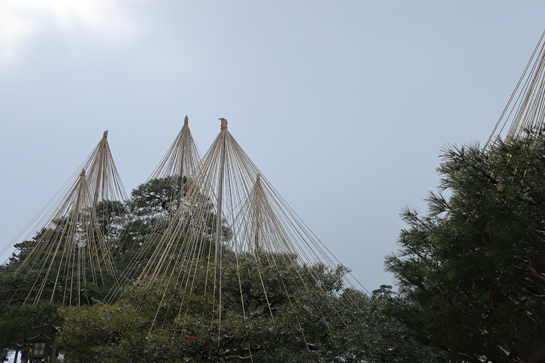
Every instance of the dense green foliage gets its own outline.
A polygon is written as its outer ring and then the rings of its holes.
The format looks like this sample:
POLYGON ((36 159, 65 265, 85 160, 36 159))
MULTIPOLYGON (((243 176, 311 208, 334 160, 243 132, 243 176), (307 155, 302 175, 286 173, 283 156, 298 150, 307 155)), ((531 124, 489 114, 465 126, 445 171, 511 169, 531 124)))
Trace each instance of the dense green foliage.
MULTIPOLYGON (((203 220, 205 227, 203 235, 203 239, 210 239, 215 233, 217 221, 213 203, 206 197, 200 194, 192 199, 196 205, 185 208, 185 212, 176 214, 180 206, 187 203, 185 197, 193 181, 185 177, 181 180, 177 177, 164 177, 166 178, 153 179, 139 186, 132 191, 130 199, 125 203, 124 212, 124 217, 127 221, 119 232, 119 237, 113 247, 118 269, 123 272, 130 263, 144 267, 171 222, 173 218, 185 218, 189 220, 194 217, 187 210, 200 210, 199 218, 203 220)), ((232 232, 230 228, 222 220, 222 232, 224 241, 230 241, 232 232)), ((136 278, 141 270, 133 269, 129 278, 136 278)), ((178 232, 179 238, 183 238, 184 232, 178 232)), ((185 223, 185 229, 191 223, 185 223)), ((173 255, 181 251, 172 251, 173 255)))
MULTIPOLYGON (((65 310, 66 319, 61 335, 60 343, 67 351, 67 358, 72 362, 88 362, 90 356, 95 361, 111 362, 140 360, 162 362, 248 360, 251 354, 255 361, 264 362, 288 361, 292 362, 329 361, 342 354, 355 355, 352 336, 334 309, 348 306, 348 295, 359 294, 355 292, 341 293, 344 270, 330 271, 320 266, 309 268, 301 267, 290 259, 277 256, 277 265, 261 265, 252 255, 242 255, 236 264, 234 256, 226 256, 222 263, 222 293, 221 320, 217 306, 218 302, 210 288, 205 292, 207 261, 201 261, 194 273, 197 277, 189 292, 181 283, 170 281, 143 286, 129 286, 119 301, 112 305, 95 305, 89 308, 65 310), (312 289, 301 288, 301 277, 312 289), (320 277, 321 287, 313 283, 316 276, 320 277)), ((358 361, 351 358, 344 361, 358 361)))
MULTIPOLYGON (((20 251, 0 271, 0 287, 12 295, 0 295, 0 347, 15 350, 34 331, 53 331, 63 324, 57 342, 66 352, 66 362, 94 362, 147 361, 151 362, 246 361, 251 358, 256 362, 445 362, 468 363, 497 362, 518 363, 542 347, 545 330, 545 139, 540 135, 536 141, 518 141, 496 145, 485 152, 476 145, 445 149, 438 171, 442 177, 439 192, 428 197, 429 212, 422 216, 409 209, 402 214, 408 226, 399 237, 400 250, 386 258, 386 267, 399 280, 398 292, 385 285, 369 296, 342 285, 345 268, 328 269, 321 265, 305 266, 295 263, 294 256, 276 255, 281 267, 259 263, 254 255, 241 255, 237 263, 228 249, 223 250, 221 310, 217 309, 209 290, 205 291, 205 261, 196 260, 191 273, 194 283, 190 289, 172 279, 140 286, 130 283, 135 276, 128 276, 126 289, 115 303, 57 309, 58 303, 22 307, 9 303, 23 298, 15 292, 27 290, 25 277, 13 275, 13 269, 24 259, 32 240, 18 244, 20 251)), ((103 205, 100 222, 116 253, 115 263, 120 272, 135 256, 143 266, 161 237, 167 222, 175 216, 177 205, 170 202, 171 195, 184 196, 184 183, 165 179, 151 181, 139 187, 123 205, 103 205), (129 224, 124 222, 121 210, 134 214, 129 224)), ((212 203, 207 202, 210 230, 201 238, 210 240, 215 224, 212 203)), ((90 291, 94 301, 100 301, 104 290, 90 291)), ((174 271, 174 275, 185 275, 188 271, 174 271)), ((226 240, 232 231, 226 230, 226 240)))
MULTIPOLYGON (((58 238, 66 224, 71 222, 66 218, 56 218, 48 227, 41 230, 32 238, 14 245, 17 250, 10 258, 7 264, 0 266, 0 347, 3 351, 21 348, 28 339, 40 334, 51 337, 59 330, 63 320, 57 313, 57 309, 61 306, 70 304, 75 305, 79 304, 89 305, 102 301, 127 263, 141 246, 141 242, 146 235, 154 233, 160 237, 161 230, 148 223, 141 223, 136 229, 133 223, 126 223, 127 212, 136 205, 145 207, 150 195, 156 194, 164 198, 170 195, 171 185, 163 180, 154 180, 141 186, 147 193, 134 192, 129 200, 123 203, 118 201, 102 201, 97 204, 94 211, 85 210, 81 213, 95 213, 98 225, 94 227, 103 236, 116 257, 116 271, 110 271, 101 266, 87 266, 86 272, 88 276, 96 275, 96 281, 88 281, 80 290, 82 300, 66 295, 67 287, 71 282, 67 273, 56 273, 61 262, 61 253, 51 263, 46 254, 35 256, 33 262, 21 267, 32 248, 47 246, 52 238, 58 238), (45 278, 47 269, 53 271, 46 280, 45 278), (129 240, 138 240, 130 245, 129 240), (41 297, 38 302, 34 300, 37 296, 41 297), (39 242, 43 246, 36 246, 39 242), (45 279, 45 284, 40 285, 45 279)), ((159 218, 158 214, 154 212, 154 218, 159 218)), ((145 253, 141 258, 146 259, 145 253)))
POLYGON ((129 286, 119 301, 111 305, 94 305, 90 307, 63 309, 65 320, 58 342, 66 351, 66 361, 75 363, 137 361, 164 362, 235 362, 252 360, 256 362, 420 362, 424 363, 447 362, 443 353, 436 349, 422 346, 409 334, 409 330, 387 313, 394 305, 394 294, 386 285, 369 296, 358 291, 343 288, 342 278, 347 271, 343 268, 330 270, 320 265, 309 267, 301 266, 286 256, 277 255, 278 266, 265 265, 257 261, 254 256, 248 254, 240 257, 237 265, 234 258, 227 258, 222 265, 222 290, 221 327, 216 306, 210 293, 204 293, 206 264, 203 260, 196 273, 198 277, 190 293, 178 283, 171 281, 143 286, 129 286), (310 289, 301 288, 301 283, 306 283, 310 289))
POLYGON ((440 193, 429 195, 429 213, 423 217, 410 210, 405 211, 404 218, 410 227, 401 233, 399 241, 401 248, 398 253, 387 258, 387 269, 395 274, 399 281, 401 296, 394 314, 411 328, 416 336, 426 344, 442 348, 454 358, 469 362, 519 362, 542 345, 545 334, 545 152, 544 137, 540 136, 537 141, 519 141, 497 145, 485 153, 477 145, 448 149, 443 154, 443 160, 438 170, 441 176, 440 193))
POLYGON ((32 261, 25 261, 29 258, 29 251, 41 244, 47 247, 56 243, 52 238, 59 238, 58 231, 65 228, 65 224, 70 223, 65 219, 61 218, 56 220, 50 225, 37 233, 32 239, 19 243, 15 246, 17 250, 6 265, 0 266, 0 346, 4 351, 19 349, 25 346, 28 340, 38 335, 43 335, 51 337, 59 330, 63 320, 56 311, 60 306, 68 304, 92 304, 102 299, 113 285, 115 280, 115 272, 102 266, 95 266, 87 265, 83 270, 87 275, 95 277, 93 282, 90 277, 85 285, 77 287, 70 278, 70 273, 60 267, 62 257, 60 253, 54 258, 50 258, 44 254, 32 256, 32 261), (78 288, 79 295, 73 293, 78 288))

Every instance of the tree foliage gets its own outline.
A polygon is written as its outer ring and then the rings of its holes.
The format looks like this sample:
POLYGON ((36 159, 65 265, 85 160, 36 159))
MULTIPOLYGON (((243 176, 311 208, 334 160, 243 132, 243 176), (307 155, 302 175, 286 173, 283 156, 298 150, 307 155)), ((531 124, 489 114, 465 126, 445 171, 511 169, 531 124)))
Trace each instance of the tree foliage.
MULTIPOLYGON (((85 286, 85 305, 59 308, 63 302, 55 298, 51 303, 21 305, 40 271, 31 270, 22 275, 13 273, 47 229, 43 229, 33 239, 18 244, 19 253, 14 254, 8 264, 0 267, 0 346, 4 349, 20 349, 29 338, 38 334, 52 335, 62 326, 56 345, 66 351, 66 362, 118 362, 122 361, 187 362, 209 361, 304 362, 347 362, 390 363, 418 361, 424 363, 455 361, 444 344, 439 344, 428 335, 414 332, 409 325, 433 331, 435 327, 425 327, 423 321, 417 319, 416 308, 426 311, 423 298, 419 303, 408 284, 404 284, 402 296, 392 292, 390 287, 384 286, 369 296, 343 285, 343 278, 347 271, 343 266, 332 270, 322 265, 300 265, 294 256, 277 254, 270 264, 270 258, 249 253, 236 256, 226 245, 222 246, 222 266, 209 265, 205 260, 196 260, 191 271, 168 271, 173 276, 183 274, 194 278, 191 288, 175 280, 164 279, 137 285, 138 269, 124 275, 125 290, 118 301, 106 305, 103 300, 115 278, 107 274, 107 283, 100 286, 85 286), (220 309, 206 281, 207 267, 221 269, 222 283, 222 303, 220 309)), ((177 214, 191 180, 175 178, 150 180, 133 191, 130 200, 122 202, 103 201, 98 203, 95 211, 98 227, 114 252, 117 271, 122 272, 130 264, 143 267, 162 237, 170 220, 181 216, 177 214)), ((213 205, 207 198, 200 198, 208 228, 203 236, 203 246, 214 248, 211 237, 215 234, 216 222, 213 205)), ((400 255, 389 258, 391 270, 402 269, 407 259, 400 255)), ((423 222, 435 224, 446 218, 443 211, 435 211, 423 222)), ((45 295, 62 286, 50 281, 45 284, 45 295)), ((231 236, 231 231, 225 224, 222 228, 226 242, 231 236)), ((57 226, 70 221, 59 219, 57 226)), ((176 269, 187 269, 190 265, 181 265, 176 269)), ((172 251, 172 258, 183 251, 172 251)))
MULTIPOLYGON (((36 324, 23 324, 19 322, 27 317, 29 322, 34 322, 46 305, 50 312, 69 302, 90 305, 102 301, 115 282, 116 274, 101 268, 87 266, 86 276, 96 276, 100 281, 88 282, 81 289, 82 301, 67 295, 68 274, 50 274, 41 287, 42 278, 46 270, 57 271, 61 263, 60 256, 51 261, 47 260, 47 267, 43 268, 48 254, 34 254, 32 263, 20 268, 32 249, 39 247, 43 251, 47 251, 47 244, 58 242, 58 238, 68 238, 62 233, 72 221, 67 217, 58 217, 30 239, 16 244, 17 251, 11 256, 5 265, 0 266, 0 320, 5 331, 18 333, 1 335, 0 340, 0 347, 6 349, 16 349, 22 345, 24 341, 40 332, 47 332, 50 337, 62 324, 62 320, 57 313, 42 317, 44 324, 49 324, 47 329, 42 326, 38 328, 36 324), (37 305, 29 297, 35 296, 39 293, 43 297, 37 305), (53 300, 49 301, 54 294, 53 300)), ((115 258, 115 266, 119 275, 135 257, 142 265, 153 251, 156 244, 179 206, 183 201, 191 180, 168 177, 159 179, 153 179, 137 187, 128 201, 99 201, 93 209, 87 208, 80 213, 94 214, 97 225, 92 228, 102 235, 115 258), (141 249, 146 243, 146 249, 141 249)), ((205 198, 199 198, 206 206, 206 215, 210 225, 209 234, 214 233, 216 216, 213 212, 213 204, 205 198)), ((223 226, 224 236, 227 240, 231 233, 230 229, 223 226)), ((129 281, 139 275, 136 269, 133 274, 127 277, 129 281)), ((82 243, 80 247, 84 248, 86 243, 82 243)))
POLYGON ((410 333, 409 329, 389 314, 395 306, 395 295, 389 287, 384 287, 368 296, 359 291, 346 288, 342 282, 346 269, 342 267, 332 270, 321 265, 301 266, 288 256, 276 255, 277 266, 264 264, 248 253, 236 260, 228 257, 222 264, 222 294, 221 319, 212 292, 205 293, 206 264, 203 260, 195 272, 198 277, 189 290, 176 281, 166 280, 141 286, 129 285, 120 299, 115 304, 63 309, 65 320, 58 344, 65 349, 67 362, 79 363, 90 362, 149 361, 160 362, 239 362, 252 360, 256 362, 360 362, 377 363, 419 362, 426 363, 447 362, 445 355, 437 349, 421 345, 410 333))
POLYGON ((438 172, 442 175, 439 192, 431 194, 428 199, 429 213, 423 217, 411 210, 404 211, 403 216, 409 227, 402 231, 399 239, 400 251, 386 259, 387 269, 397 277, 402 295, 396 315, 409 326, 422 342, 441 348, 452 356, 467 362, 519 362, 543 344, 545 311, 545 139, 540 135, 536 142, 520 140, 498 144, 485 152, 476 145, 450 148, 444 151, 438 172))
POLYGON ((302 267, 287 256, 277 256, 277 266, 261 264, 254 256, 247 254, 235 259, 234 255, 224 258, 221 268, 222 279, 222 303, 220 309, 210 286, 206 287, 207 261, 200 261, 195 273, 197 277, 190 290, 174 281, 153 282, 144 286, 129 286, 119 301, 112 305, 95 305, 88 308, 64 310, 66 318, 60 341, 67 351, 67 359, 72 362, 88 362, 90 356, 96 361, 111 362, 141 360, 161 362, 242 361, 253 359, 260 362, 355 361, 358 355, 352 344, 356 340, 335 309, 345 309, 356 291, 343 292, 341 280, 345 272, 343 268, 331 271, 322 266, 302 267), (307 289, 301 286, 302 281, 312 287, 307 289), (316 275, 320 280, 320 285, 315 284, 316 275))

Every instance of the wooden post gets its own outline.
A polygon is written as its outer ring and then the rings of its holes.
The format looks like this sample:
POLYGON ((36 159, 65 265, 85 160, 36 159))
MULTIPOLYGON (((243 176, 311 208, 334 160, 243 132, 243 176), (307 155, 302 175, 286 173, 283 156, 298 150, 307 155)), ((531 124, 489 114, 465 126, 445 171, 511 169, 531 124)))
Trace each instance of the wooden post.
POLYGON ((227 120, 223 118, 220 118, 221 122, 221 133, 222 131, 221 139, 221 148, 220 170, 218 190, 217 220, 216 227, 215 255, 216 263, 219 259, 219 254, 221 246, 221 236, 222 238, 221 229, 222 225, 221 221, 222 217, 222 201, 223 187, 224 171, 225 161, 226 143, 225 139, 226 137, 227 124, 227 120))
POLYGON ((78 194, 75 208, 74 217, 72 221, 72 231, 69 242, 68 247, 68 255, 70 255, 73 246, 73 242, 77 227, 77 222, 79 214, 79 208, 81 195, 82 183, 83 183, 82 179, 85 178, 85 170, 82 170, 81 174, 80 175, 80 179, 78 185, 78 194))
MULTIPOLYGON (((182 144, 182 151, 180 156, 179 169, 180 169, 179 176, 180 178, 179 183, 179 187, 180 199, 182 198, 183 192, 182 190, 183 186, 184 171, 183 173, 184 166, 185 148, 186 143, 185 142, 184 136, 185 136, 183 131, 182 132, 182 144)), ((188 117, 186 114, 184 121, 184 125, 182 129, 188 126, 188 117)))
POLYGON ((51 348, 50 359, 51 363, 56 363, 57 361, 56 343, 56 338, 55 340, 56 334, 54 334, 52 338, 52 343, 51 348))
POLYGON ((255 228, 256 228, 255 232, 255 236, 254 245, 255 251, 253 252, 257 253, 260 249, 259 241, 260 223, 260 219, 261 217, 259 201, 257 193, 259 192, 258 188, 261 188, 260 174, 258 174, 256 180, 254 184, 254 202, 253 200, 254 216, 255 228))

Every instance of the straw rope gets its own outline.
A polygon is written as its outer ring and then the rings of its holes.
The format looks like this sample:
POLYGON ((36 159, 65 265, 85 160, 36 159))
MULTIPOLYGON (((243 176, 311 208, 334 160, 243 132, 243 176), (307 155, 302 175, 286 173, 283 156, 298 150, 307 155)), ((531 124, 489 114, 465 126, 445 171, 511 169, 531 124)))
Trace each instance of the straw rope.
MULTIPOLYGON (((163 293, 156 311, 153 325, 165 324, 167 311, 165 307, 170 298, 169 287, 174 285, 180 289, 181 299, 177 314, 182 322, 187 317, 190 301, 195 297, 204 297, 212 310, 202 316, 202 326, 209 326, 210 331, 215 330, 218 347, 222 339, 223 303, 224 294, 223 287, 225 265, 234 262, 239 286, 240 314, 245 322, 248 314, 242 284, 242 276, 250 272, 241 262, 241 258, 247 261, 250 256, 257 271, 257 278, 266 302, 271 324, 275 324, 275 312, 270 301, 266 279, 269 272, 281 273, 282 266, 300 266, 294 270, 301 289, 309 292, 316 287, 322 291, 322 280, 310 266, 323 266, 333 272, 340 264, 280 196, 247 155, 229 132, 226 119, 220 118, 221 126, 219 134, 203 158, 198 170, 187 184, 187 188, 175 212, 149 257, 143 260, 138 255, 122 276, 140 276, 132 282, 141 286, 153 286, 163 293), (301 275, 303 270, 310 274, 312 282, 301 275), (204 275, 204 286, 199 279, 204 275)), ((344 283, 349 288, 363 287, 349 274, 344 283)), ((282 289, 292 306, 298 302, 290 294, 289 289, 282 280, 282 289)), ((111 302, 124 290, 121 284, 112 291, 110 296, 111 302)), ((301 323, 297 321, 306 349, 309 349, 301 323)), ((343 322, 343 312, 334 306, 329 306, 343 322)), ((318 309, 324 323, 328 324, 324 314, 318 309)), ((180 326, 180 334, 184 335, 184 327, 180 326)))
POLYGON ((29 224, 31 232, 23 244, 26 248, 15 274, 22 276, 24 281, 30 281, 30 288, 23 292, 27 285, 19 287, 13 294, 12 303, 16 302, 37 304, 42 301, 58 302, 65 305, 76 305, 93 303, 87 293, 87 284, 104 285, 105 274, 116 276, 111 251, 111 238, 115 238, 115 230, 120 229, 120 219, 111 221, 110 214, 122 215, 122 211, 116 209, 116 204, 111 201, 122 201, 127 198, 121 182, 108 144, 106 131, 98 144, 84 162, 81 171, 75 180, 67 182, 64 186, 42 211, 43 217, 33 218, 39 223, 29 224), (27 296, 20 300, 20 290, 27 296), (43 296, 47 290, 48 296, 43 296))
POLYGON ((545 118, 545 32, 544 30, 508 102, 495 126, 491 135, 485 145, 484 150, 490 147, 497 141, 503 139, 504 142, 508 142, 514 139, 527 138, 534 138, 534 141, 543 131, 543 127, 545 118))

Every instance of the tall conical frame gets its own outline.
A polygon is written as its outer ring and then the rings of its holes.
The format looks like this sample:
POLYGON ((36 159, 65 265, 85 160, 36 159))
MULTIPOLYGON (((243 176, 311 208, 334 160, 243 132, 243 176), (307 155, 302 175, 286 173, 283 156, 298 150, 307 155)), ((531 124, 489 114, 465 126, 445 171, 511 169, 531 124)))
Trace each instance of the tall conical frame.
POLYGON ((111 241, 107 241, 106 235, 115 229, 103 215, 113 213, 118 215, 123 212, 116 209, 126 196, 107 141, 107 130, 98 144, 85 161, 76 180, 69 182, 67 191, 58 193, 58 197, 41 217, 42 224, 36 224, 31 230, 30 236, 22 243, 24 251, 18 256, 19 261, 15 272, 15 276, 24 276, 24 281, 30 281, 27 291, 21 292, 26 286, 20 286, 11 299, 12 303, 37 304, 44 301, 60 303, 64 305, 92 304, 91 297, 87 293, 88 284, 103 285, 107 274, 110 280, 116 278, 111 253, 111 241))
MULTIPOLYGON (((221 118, 221 131, 205 155, 172 221, 155 247, 154 254, 147 260, 136 284, 140 286, 153 286, 155 291, 162 291, 162 297, 155 315, 156 324, 164 321, 164 308, 168 309, 171 293, 168 286, 176 286, 180 300, 175 303, 180 322, 189 319, 187 311, 193 309, 195 299, 203 299, 203 303, 210 308, 197 326, 214 326, 217 330, 214 340, 220 346, 222 339, 222 319, 238 314, 246 318, 251 313, 245 305, 244 291, 240 290, 240 312, 225 312, 222 289, 227 269, 234 265, 239 280, 252 269, 260 283, 263 295, 269 306, 270 323, 274 324, 274 309, 269 301, 268 272, 288 268, 293 274, 289 280, 297 280, 300 289, 317 292, 323 284, 313 266, 332 271, 343 269, 335 258, 299 218, 275 190, 242 149, 229 132, 226 119, 221 118), (205 315, 211 317, 212 321, 206 321, 205 315)), ((359 283, 352 278, 343 280, 348 288, 354 290, 359 283)), ((343 321, 343 312, 333 306, 329 308, 343 321)), ((297 304, 296 297, 288 296, 291 304, 297 304)), ((305 333, 301 327, 302 338, 306 342, 305 333)), ((289 289, 284 285, 283 289, 287 294, 289 289)))
MULTIPOLYGON (((158 165, 144 183, 140 187, 135 189, 131 194, 133 202, 128 204, 127 219, 129 224, 146 217, 140 216, 140 210, 143 206, 138 200, 142 198, 147 190, 142 190, 142 186, 157 183, 166 188, 170 188, 170 193, 166 197, 166 204, 175 206, 179 205, 191 182, 192 178, 197 171, 201 158, 197 147, 195 143, 189 127, 189 119, 186 114, 183 126, 170 146, 158 165)), ((120 276, 118 282, 109 295, 108 300, 111 301, 116 298, 118 291, 128 282, 132 280, 135 276, 139 275, 141 266, 138 261, 146 258, 145 256, 151 253, 154 248, 154 245, 144 240, 136 252, 134 259, 128 265, 120 276)), ((169 211, 169 216, 163 218, 153 226, 153 233, 160 234, 162 230, 166 228, 172 217, 169 211)), ((124 242, 120 240, 121 248, 124 242)), ((121 236, 121 240, 123 240, 125 236, 121 236)))

